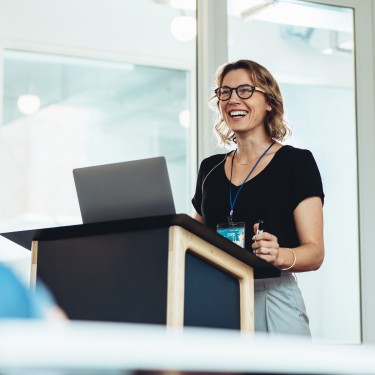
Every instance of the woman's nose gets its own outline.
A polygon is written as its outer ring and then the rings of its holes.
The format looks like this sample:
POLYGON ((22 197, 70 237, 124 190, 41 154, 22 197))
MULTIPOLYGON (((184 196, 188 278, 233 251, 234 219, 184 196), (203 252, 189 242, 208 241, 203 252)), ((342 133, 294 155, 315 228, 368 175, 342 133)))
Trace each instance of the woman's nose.
POLYGON ((239 98, 235 89, 233 89, 232 92, 231 96, 229 100, 229 103, 238 103, 240 102, 240 98, 239 98))

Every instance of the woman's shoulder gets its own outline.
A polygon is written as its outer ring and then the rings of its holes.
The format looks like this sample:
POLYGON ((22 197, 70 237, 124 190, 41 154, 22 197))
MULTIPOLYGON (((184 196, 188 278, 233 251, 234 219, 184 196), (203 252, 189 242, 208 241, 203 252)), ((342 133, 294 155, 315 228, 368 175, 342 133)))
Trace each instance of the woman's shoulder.
POLYGON ((289 145, 284 145, 280 150, 280 156, 279 160, 285 168, 285 166, 289 166, 290 169, 294 171, 298 174, 310 173, 313 171, 318 171, 319 169, 316 161, 311 151, 307 149, 299 148, 289 145))
POLYGON ((202 168, 214 166, 223 162, 224 162, 228 154, 230 154, 230 152, 227 153, 215 154, 208 157, 202 160, 201 165, 202 168))
POLYGON ((311 150, 295 147, 291 145, 283 145, 278 152, 282 157, 290 159, 306 158, 310 158, 313 157, 311 150))

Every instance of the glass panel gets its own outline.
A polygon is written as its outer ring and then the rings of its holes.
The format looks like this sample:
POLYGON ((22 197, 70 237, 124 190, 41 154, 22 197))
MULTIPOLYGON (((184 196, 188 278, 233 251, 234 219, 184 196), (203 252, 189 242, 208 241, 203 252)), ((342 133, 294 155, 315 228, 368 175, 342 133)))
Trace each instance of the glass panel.
POLYGON ((0 133, 3 146, 0 151, 2 161, 0 173, 8 174, 7 183, 2 189, 0 207, 3 230, 8 226, 20 227, 51 226, 81 221, 72 176, 72 168, 137 159, 162 155, 167 158, 176 199, 177 211, 184 212, 188 211, 187 170, 188 123, 181 124, 179 120, 180 112, 190 110, 187 85, 189 75, 186 71, 110 62, 13 51, 4 51, 4 124, 0 133), (33 109, 32 95, 40 101, 40 108, 33 109), (11 194, 16 189, 18 194, 11 194))
POLYGON ((279 82, 284 96, 289 123, 293 126, 293 136, 287 142, 297 147, 311 149, 321 170, 326 198, 324 207, 326 259, 320 271, 298 274, 298 280, 304 296, 310 318, 313 339, 355 343, 360 341, 358 218, 356 148, 356 127, 353 37, 353 10, 346 8, 320 5, 299 1, 250 1, 228 0, 228 39, 229 61, 245 58, 255 60, 269 69, 279 82))
MULTIPOLYGON (((72 173, 72 168, 151 157, 161 155, 166 156, 177 212, 189 212, 196 174, 196 130, 192 123, 195 111, 193 96, 195 84, 195 0, 175 2, 160 0, 110 0, 105 3, 82 0, 74 4, 75 11, 72 17, 71 3, 52 4, 49 0, 41 0, 37 9, 31 8, 26 20, 16 16, 24 6, 24 0, 14 0, 11 6, 0 12, 0 21, 9 44, 25 50, 1 50, 1 76, 0 172, 4 182, 0 189, 0 232, 70 224, 81 222, 72 173)), ((18 252, 9 241, 0 238, 0 259, 19 261, 27 252, 18 252)), ((29 269, 27 258, 20 268, 29 269)))

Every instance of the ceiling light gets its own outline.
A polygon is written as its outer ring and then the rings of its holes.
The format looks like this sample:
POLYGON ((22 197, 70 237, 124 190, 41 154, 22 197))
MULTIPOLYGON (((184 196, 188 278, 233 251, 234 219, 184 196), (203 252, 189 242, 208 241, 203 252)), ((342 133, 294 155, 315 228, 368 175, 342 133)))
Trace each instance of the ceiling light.
POLYGON ((185 110, 180 111, 179 116, 179 121, 181 126, 187 129, 188 128, 190 127, 190 111, 187 109, 183 109, 185 110))
POLYGON ((41 103, 39 96, 30 94, 24 94, 19 96, 17 102, 17 106, 20 112, 26 115, 30 115, 35 113, 40 109, 41 103))
POLYGON ((186 16, 178 16, 173 19, 170 26, 172 34, 177 40, 182 41, 188 41, 196 37, 196 20, 194 17, 186 16))
POLYGON ((333 49, 331 48, 326 48, 321 51, 323 55, 324 54, 327 55, 333 54, 333 49))

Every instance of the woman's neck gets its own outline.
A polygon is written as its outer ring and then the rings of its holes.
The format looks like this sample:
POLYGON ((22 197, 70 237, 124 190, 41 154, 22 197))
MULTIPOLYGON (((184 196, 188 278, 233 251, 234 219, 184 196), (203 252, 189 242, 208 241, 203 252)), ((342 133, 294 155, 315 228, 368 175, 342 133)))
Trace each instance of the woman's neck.
POLYGON ((255 159, 258 159, 261 154, 270 146, 273 141, 273 139, 269 137, 259 140, 248 140, 244 141, 238 140, 237 144, 237 148, 236 157, 240 165, 246 165, 250 163, 255 159))

